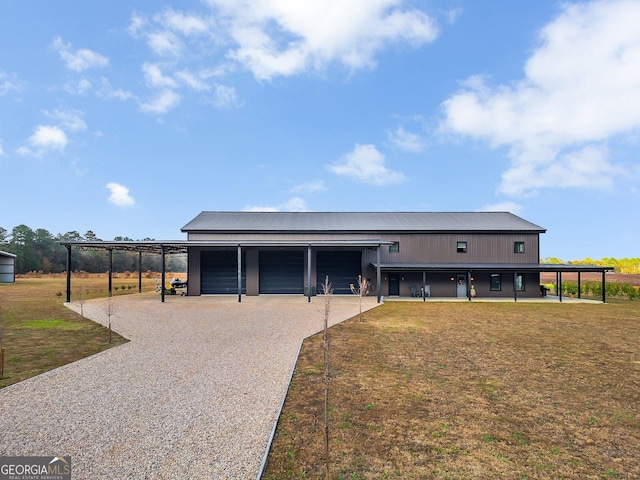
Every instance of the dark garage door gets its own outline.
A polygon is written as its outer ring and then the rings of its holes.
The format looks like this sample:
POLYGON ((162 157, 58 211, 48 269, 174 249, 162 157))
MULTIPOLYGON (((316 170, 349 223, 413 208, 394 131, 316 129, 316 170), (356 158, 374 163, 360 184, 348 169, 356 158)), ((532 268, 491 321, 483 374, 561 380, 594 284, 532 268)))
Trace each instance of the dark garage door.
MULTIPOLYGON (((201 294, 237 294, 237 251, 203 251, 201 254, 201 294)), ((242 257, 242 293, 246 293, 246 265, 245 256, 243 252, 242 257)))
MULTIPOLYGON (((316 255, 318 289, 325 281, 325 276, 328 275, 334 294, 344 294, 351 293, 350 284, 357 284, 358 275, 361 273, 361 252, 345 251, 332 252, 330 251, 318 251, 316 255)), ((321 293, 320 289, 317 293, 321 293)))
POLYGON ((304 252, 300 251, 261 251, 259 254, 259 292, 263 294, 304 294, 304 252))

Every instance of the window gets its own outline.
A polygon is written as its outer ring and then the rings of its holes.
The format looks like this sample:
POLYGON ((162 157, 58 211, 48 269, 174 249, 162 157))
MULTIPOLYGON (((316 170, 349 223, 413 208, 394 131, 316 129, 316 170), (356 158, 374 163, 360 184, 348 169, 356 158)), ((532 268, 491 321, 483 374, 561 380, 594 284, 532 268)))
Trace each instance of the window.
POLYGON ((501 274, 491 274, 490 279, 490 290, 493 291, 501 291, 501 274))
POLYGON ((457 244, 457 253, 467 253, 467 242, 465 241, 458 241, 457 244))
POLYGON ((400 249, 399 244, 399 242, 393 242, 393 244, 391 245, 389 245, 389 253, 399 253, 400 249))
POLYGON ((515 243, 514 241, 514 253, 519 254, 523 254, 525 251, 525 247, 524 242, 520 241, 516 241, 515 243))
POLYGON ((515 279, 516 289, 518 291, 524 291, 525 289, 525 282, 524 275, 522 274, 517 274, 515 279))

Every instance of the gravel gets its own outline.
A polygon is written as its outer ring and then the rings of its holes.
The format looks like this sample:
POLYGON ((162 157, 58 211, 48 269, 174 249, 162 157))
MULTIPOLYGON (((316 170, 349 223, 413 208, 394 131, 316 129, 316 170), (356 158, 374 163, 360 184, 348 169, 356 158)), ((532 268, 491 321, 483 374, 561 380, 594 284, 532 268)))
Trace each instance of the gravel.
MULTIPOLYGON (((318 296, 310 303, 303 297, 275 296, 244 297, 239 304, 236 297, 167 297, 163 305, 153 293, 116 297, 112 327, 131 342, 0 390, 0 456, 72 456, 73 479, 124 478, 254 479, 258 473, 288 385, 301 341, 322 328, 321 300, 318 296)), ((358 314, 358 298, 334 296, 331 300, 331 324, 358 314)), ((105 324, 105 299, 84 302, 85 316, 105 324)), ((376 299, 366 298, 362 308, 374 308, 376 299)), ((79 305, 69 306, 79 312, 79 305)))

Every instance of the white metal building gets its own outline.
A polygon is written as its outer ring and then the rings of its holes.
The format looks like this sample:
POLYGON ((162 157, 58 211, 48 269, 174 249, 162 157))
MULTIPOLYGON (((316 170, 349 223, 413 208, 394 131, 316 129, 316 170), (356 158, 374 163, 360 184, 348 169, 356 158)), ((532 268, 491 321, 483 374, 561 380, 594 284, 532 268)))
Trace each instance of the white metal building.
POLYGON ((0 283, 15 283, 15 270, 16 260, 17 256, 8 252, 0 251, 0 283))

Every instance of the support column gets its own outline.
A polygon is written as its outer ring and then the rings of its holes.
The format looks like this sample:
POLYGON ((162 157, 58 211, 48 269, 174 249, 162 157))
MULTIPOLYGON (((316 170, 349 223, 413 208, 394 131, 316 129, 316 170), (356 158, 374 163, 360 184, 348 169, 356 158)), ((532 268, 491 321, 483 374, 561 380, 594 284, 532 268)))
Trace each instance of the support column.
POLYGON ((426 273, 424 270, 422 273, 422 281, 423 285, 422 292, 423 302, 426 302, 426 273))
POLYGON ((72 269, 71 260, 71 245, 66 245, 67 251, 67 266, 66 289, 66 301, 68 304, 71 300, 71 267, 72 269))
POLYGON ((164 245, 161 245, 161 302, 164 303, 165 301, 165 278, 166 274, 165 265, 165 249, 164 245))
POLYGON ((138 287, 139 293, 142 293, 142 251, 140 251, 138 256, 138 273, 139 271, 138 280, 138 287))
POLYGON ((108 253, 109 264, 108 281, 108 296, 112 298, 112 286, 113 282, 112 282, 113 260, 113 250, 109 248, 108 253))
POLYGON ((472 273, 473 272, 469 271, 467 273, 467 293, 468 299, 471 303, 472 298, 471 295, 471 283, 472 273))
POLYGON ((377 303, 381 303, 381 257, 380 250, 381 246, 379 244, 376 250, 377 256, 376 278, 377 284, 377 303))
POLYGON ((578 297, 580 300, 581 296, 581 274, 582 273, 578 272, 578 282, 577 280, 578 297))
POLYGON ((311 245, 308 245, 307 254, 307 291, 308 301, 310 304, 311 300, 312 291, 311 278, 311 264, 312 266, 311 257, 311 245))
POLYGON ((605 275, 606 273, 603 269, 602 274, 602 302, 605 303, 606 303, 606 284, 605 275))
POLYGON ((517 302, 517 272, 514 272, 513 279, 513 286, 514 298, 514 302, 517 302))
POLYGON ((241 302, 242 286, 242 274, 241 270, 242 266, 241 260, 242 256, 242 251, 241 246, 242 245, 238 244, 237 251, 237 280, 238 296, 238 300, 239 304, 241 302))
POLYGON ((562 272, 558 272, 558 287, 559 301, 562 302, 562 272))

